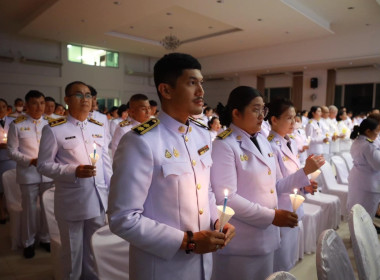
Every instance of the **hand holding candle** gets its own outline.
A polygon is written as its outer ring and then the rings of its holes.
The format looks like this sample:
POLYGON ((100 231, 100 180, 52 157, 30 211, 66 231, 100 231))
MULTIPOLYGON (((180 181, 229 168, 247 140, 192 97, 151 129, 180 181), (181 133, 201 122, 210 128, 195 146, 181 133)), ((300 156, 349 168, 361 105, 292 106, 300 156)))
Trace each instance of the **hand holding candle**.
POLYGON ((92 153, 90 153, 90 157, 92 165, 95 166, 98 159, 99 159, 99 155, 96 152, 96 143, 93 144, 94 150, 94 152, 92 153))
POLYGON ((296 211, 301 205, 304 202, 305 198, 301 195, 297 195, 297 189, 294 189, 294 194, 289 194, 292 205, 293 210, 294 214, 296 211))

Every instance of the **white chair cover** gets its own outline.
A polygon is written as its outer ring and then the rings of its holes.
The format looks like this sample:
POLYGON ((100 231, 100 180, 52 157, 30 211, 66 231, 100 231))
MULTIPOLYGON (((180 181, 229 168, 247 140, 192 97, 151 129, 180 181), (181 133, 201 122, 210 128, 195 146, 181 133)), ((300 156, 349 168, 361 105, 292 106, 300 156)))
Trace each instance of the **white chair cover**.
POLYGON ((343 152, 341 155, 343 159, 344 159, 347 166, 348 170, 351 170, 353 166, 353 159, 350 153, 348 152, 343 152))
POLYGON ((16 169, 11 169, 4 172, 2 176, 5 197, 6 199, 7 207, 10 217, 10 225, 11 247, 12 250, 17 250, 17 248, 22 247, 21 240, 21 213, 22 209, 21 202, 21 193, 20 186, 16 182, 16 169))
POLYGON ((341 156, 335 155, 331 157, 331 161, 334 166, 335 166, 337 178, 337 182, 340 184, 347 184, 348 186, 348 179, 349 171, 346 164, 344 159, 341 156))
POLYGON ((355 280, 354 272, 346 249, 342 240, 336 232, 332 228, 327 230, 323 231, 319 237, 318 242, 317 248, 316 261, 318 280, 355 280))
POLYGON ((320 206, 307 203, 303 203, 304 212, 305 214, 303 218, 302 218, 304 230, 304 253, 309 254, 314 253, 316 250, 317 237, 319 234, 320 222, 322 214, 321 208, 320 206))
POLYGON ((349 185, 338 184, 333 174, 331 165, 327 162, 325 162, 325 164, 319 169, 322 171, 321 176, 323 179, 325 188, 324 190, 326 193, 338 196, 340 200, 341 211, 341 215, 342 215, 345 221, 348 214, 347 206, 348 186, 349 185))
POLYGON ((60 234, 57 222, 55 218, 54 209, 54 196, 55 188, 50 188, 44 192, 42 197, 44 205, 44 209, 47 221, 49 233, 51 241, 51 248, 52 262, 54 273, 54 277, 56 280, 63 279, 63 275, 60 255, 61 253, 61 247, 60 234))
POLYGON ((95 257, 95 261, 98 274, 100 280, 117 279, 129 279, 129 242, 112 233, 110 230, 108 225, 105 225, 94 233, 92 237, 91 243, 93 252, 95 257))
POLYGON ((349 219, 349 227, 354 255, 357 268, 358 274, 360 280, 365 280, 380 279, 380 246, 378 236, 371 217, 361 205, 357 204, 351 208, 349 219))
POLYGON ((278 271, 280 272, 276 272, 267 277, 265 280, 296 280, 296 277, 290 273, 285 271, 278 271))
POLYGON ((319 205, 322 209, 322 213, 320 223, 320 232, 326 229, 337 229, 340 223, 341 219, 341 206, 339 197, 325 193, 317 192, 313 194, 315 195, 306 194, 306 202, 312 204, 319 205))

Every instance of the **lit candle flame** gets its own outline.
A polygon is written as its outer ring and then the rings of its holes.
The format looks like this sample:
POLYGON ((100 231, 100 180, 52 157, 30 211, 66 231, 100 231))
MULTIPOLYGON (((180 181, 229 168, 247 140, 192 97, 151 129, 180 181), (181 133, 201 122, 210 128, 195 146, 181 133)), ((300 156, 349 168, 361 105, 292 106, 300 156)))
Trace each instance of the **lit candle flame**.
POLYGON ((228 197, 228 189, 225 189, 224 192, 224 196, 227 197, 228 197))
POLYGON ((7 133, 4 133, 4 138, 7 138, 7 133))
POLYGON ((297 189, 295 187, 294 192, 294 194, 297 195, 297 189))

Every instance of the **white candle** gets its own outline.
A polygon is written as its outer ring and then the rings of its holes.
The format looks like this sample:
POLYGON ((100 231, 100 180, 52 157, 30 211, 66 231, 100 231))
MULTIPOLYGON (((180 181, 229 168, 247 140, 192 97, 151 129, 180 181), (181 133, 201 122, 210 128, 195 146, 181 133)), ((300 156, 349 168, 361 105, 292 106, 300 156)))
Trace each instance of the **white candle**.
POLYGON ((294 194, 290 194, 290 199, 292 204, 293 212, 296 212, 297 208, 298 209, 305 199, 303 196, 299 195, 297 195, 297 189, 294 189, 294 194))
POLYGON ((96 151, 96 143, 93 143, 94 151, 94 157, 95 159, 96 151))

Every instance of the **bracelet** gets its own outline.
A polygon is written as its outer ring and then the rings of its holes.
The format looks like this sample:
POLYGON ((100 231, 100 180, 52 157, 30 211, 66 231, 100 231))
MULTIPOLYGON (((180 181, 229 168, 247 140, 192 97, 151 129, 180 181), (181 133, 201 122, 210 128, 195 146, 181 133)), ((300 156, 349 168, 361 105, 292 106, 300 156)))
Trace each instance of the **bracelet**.
POLYGON ((194 232, 190 231, 185 232, 187 233, 187 237, 188 237, 187 243, 186 250, 185 249, 186 254, 189 254, 194 251, 196 245, 193 239, 193 233, 194 232))

